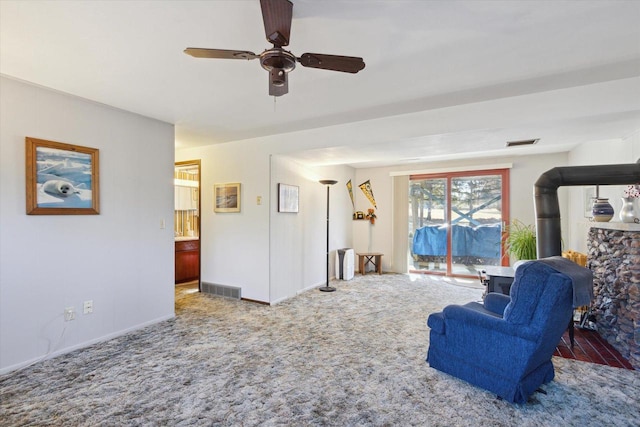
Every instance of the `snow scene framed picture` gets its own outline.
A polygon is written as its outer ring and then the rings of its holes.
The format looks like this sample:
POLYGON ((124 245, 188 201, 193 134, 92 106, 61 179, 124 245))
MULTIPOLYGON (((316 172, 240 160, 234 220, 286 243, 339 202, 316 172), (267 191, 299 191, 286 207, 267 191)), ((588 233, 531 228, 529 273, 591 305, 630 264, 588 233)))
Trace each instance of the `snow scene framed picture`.
POLYGON ((99 150, 70 144, 26 137, 26 214, 31 215, 86 215, 99 214, 99 150))

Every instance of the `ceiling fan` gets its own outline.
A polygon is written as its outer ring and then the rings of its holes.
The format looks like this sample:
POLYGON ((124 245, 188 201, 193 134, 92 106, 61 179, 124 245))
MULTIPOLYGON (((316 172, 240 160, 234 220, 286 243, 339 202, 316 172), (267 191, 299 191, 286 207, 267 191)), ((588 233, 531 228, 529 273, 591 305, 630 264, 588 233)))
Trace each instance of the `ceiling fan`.
POLYGON ((273 48, 267 49, 258 54, 248 51, 201 48, 188 47, 183 51, 187 54, 199 58, 238 59, 252 60, 259 59, 262 67, 269 72, 269 95, 276 96, 281 96, 288 93, 287 74, 295 68, 297 62, 306 67, 351 73, 356 73, 364 68, 365 64, 362 58, 356 57, 308 53, 304 53, 300 58, 282 48, 289 44, 293 4, 288 0, 260 0, 267 41, 273 44, 273 48))

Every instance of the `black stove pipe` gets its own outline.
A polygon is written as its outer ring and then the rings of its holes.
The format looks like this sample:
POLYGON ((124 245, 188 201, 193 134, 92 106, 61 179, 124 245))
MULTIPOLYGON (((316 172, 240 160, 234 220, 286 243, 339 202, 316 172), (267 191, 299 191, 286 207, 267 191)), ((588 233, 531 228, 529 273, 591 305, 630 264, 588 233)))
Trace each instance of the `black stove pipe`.
POLYGON ((557 190, 560 186, 611 185, 620 185, 640 183, 640 158, 636 164, 623 164, 588 166, 556 167, 542 174, 536 182, 534 188, 534 197, 537 226, 536 231, 537 253, 539 259, 562 254, 561 242, 561 227, 560 214, 557 190))

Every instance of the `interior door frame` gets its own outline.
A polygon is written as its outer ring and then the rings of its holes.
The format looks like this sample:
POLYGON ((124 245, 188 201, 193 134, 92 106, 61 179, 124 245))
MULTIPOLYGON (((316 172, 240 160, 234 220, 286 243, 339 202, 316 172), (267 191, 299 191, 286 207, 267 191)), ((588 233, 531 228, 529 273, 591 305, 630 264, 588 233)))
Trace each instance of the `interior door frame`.
POLYGON ((178 161, 174 163, 174 169, 180 167, 197 166, 198 174, 198 215, 197 219, 199 244, 198 247, 198 288, 199 292, 202 292, 202 277, 201 273, 202 269, 202 238, 203 234, 202 229, 202 223, 201 219, 202 215, 201 205, 202 197, 202 186, 201 181, 202 177, 201 162, 200 158, 194 160, 178 161))
MULTIPOLYGON (((446 179, 446 210, 445 215, 447 227, 447 243, 446 266, 446 273, 414 270, 409 269, 410 272, 468 278, 474 278, 477 276, 453 274, 452 267, 452 249, 451 216, 451 197, 452 179, 463 177, 489 175, 501 175, 502 215, 502 224, 501 243, 506 238, 505 231, 505 225, 509 223, 510 219, 509 201, 510 189, 510 169, 506 168, 502 169, 472 170, 427 174, 411 175, 409 181, 428 179, 446 179)), ((501 244, 501 259, 500 264, 503 266, 509 266, 509 261, 504 252, 504 245, 501 244)))

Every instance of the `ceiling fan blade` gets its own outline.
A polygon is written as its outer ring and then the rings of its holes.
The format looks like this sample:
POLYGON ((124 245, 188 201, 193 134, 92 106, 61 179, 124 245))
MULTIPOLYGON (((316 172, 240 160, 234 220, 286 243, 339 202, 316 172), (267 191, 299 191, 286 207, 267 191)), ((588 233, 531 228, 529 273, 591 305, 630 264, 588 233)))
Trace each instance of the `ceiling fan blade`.
POLYGON ((284 95, 288 93, 288 84, 287 73, 282 70, 274 69, 270 71, 269 80, 269 96, 280 96, 284 95))
POLYGON ((278 47, 287 46, 289 43, 290 32, 292 19, 292 12, 293 4, 288 0, 260 0, 266 37, 268 41, 278 47))
POLYGON ((214 49, 200 48, 195 48, 189 47, 184 50, 184 53, 197 58, 205 58, 228 59, 242 59, 249 60, 254 59, 260 57, 252 52, 247 51, 233 50, 214 49))
POLYGON ((298 60, 303 66, 308 67, 329 70, 352 73, 356 73, 364 68, 365 64, 362 58, 345 56, 319 54, 313 53, 305 53, 298 60))

